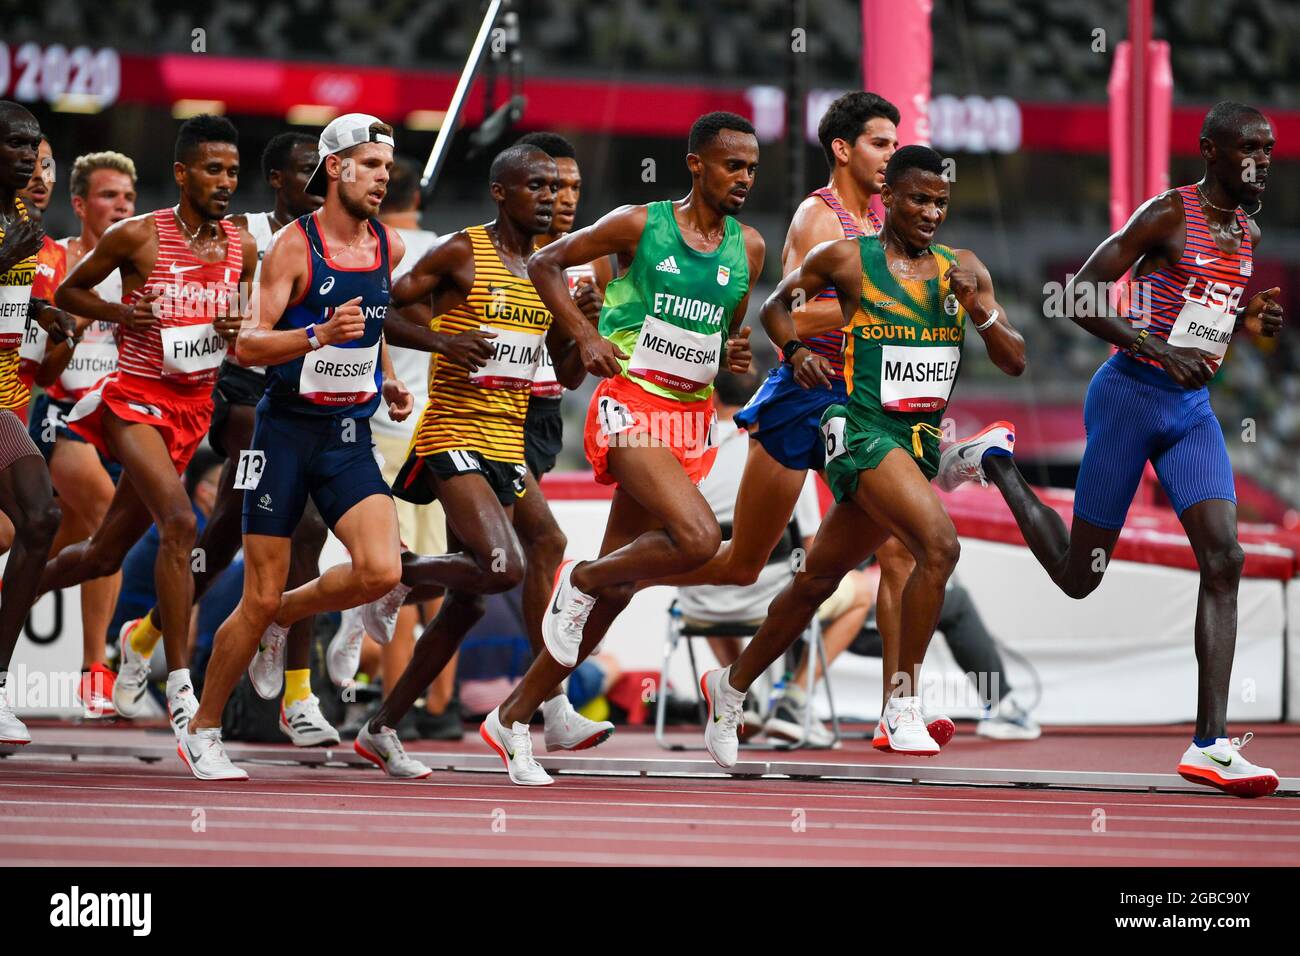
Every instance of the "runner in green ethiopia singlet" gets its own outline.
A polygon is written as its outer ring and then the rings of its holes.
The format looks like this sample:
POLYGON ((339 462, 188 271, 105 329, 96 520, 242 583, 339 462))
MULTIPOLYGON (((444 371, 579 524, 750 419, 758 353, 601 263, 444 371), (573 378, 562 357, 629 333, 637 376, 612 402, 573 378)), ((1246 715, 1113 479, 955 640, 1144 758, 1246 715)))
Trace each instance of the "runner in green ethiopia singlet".
POLYGON ((823 415, 822 425, 827 451, 826 477, 838 501, 853 495, 860 471, 877 467, 891 449, 900 448, 911 454, 927 478, 933 478, 938 470, 940 423, 959 370, 966 315, 943 276, 958 260, 952 249, 938 244, 929 247, 937 267, 937 278, 925 280, 901 279, 890 271, 883 246, 876 236, 858 238, 862 275, 859 305, 846 331, 845 378, 849 395, 847 406, 831 405, 823 415))
POLYGON ((607 285, 598 331, 631 358, 621 363, 624 375, 649 392, 685 402, 709 398, 734 313, 749 287, 748 262, 741 225, 732 217, 725 218, 725 236, 716 251, 706 253, 695 250, 683 240, 670 201, 648 203, 646 224, 628 272, 607 285))

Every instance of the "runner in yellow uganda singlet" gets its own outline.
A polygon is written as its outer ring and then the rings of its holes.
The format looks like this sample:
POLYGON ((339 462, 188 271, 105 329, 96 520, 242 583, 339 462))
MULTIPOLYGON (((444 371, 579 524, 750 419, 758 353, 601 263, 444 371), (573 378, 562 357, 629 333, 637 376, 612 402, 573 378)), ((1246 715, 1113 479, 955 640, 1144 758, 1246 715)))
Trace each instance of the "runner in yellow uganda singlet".
POLYGON ((475 328, 494 333, 494 357, 474 373, 436 353, 430 363, 429 398, 418 425, 403 473, 394 486, 400 496, 420 501, 427 497, 416 490, 411 471, 416 459, 436 459, 458 471, 483 471, 503 502, 523 495, 524 427, 532 383, 552 317, 527 278, 514 275, 505 267, 484 225, 464 230, 472 243, 475 265, 474 286, 463 303, 434 320, 434 328, 450 336, 475 328))

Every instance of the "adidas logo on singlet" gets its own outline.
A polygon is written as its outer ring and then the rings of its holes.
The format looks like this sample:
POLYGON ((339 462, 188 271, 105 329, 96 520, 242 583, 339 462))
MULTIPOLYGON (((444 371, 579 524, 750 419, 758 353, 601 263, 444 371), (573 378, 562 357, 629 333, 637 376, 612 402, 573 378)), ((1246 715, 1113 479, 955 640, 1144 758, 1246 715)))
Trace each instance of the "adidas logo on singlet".
POLYGON ((670 256, 656 264, 655 270, 672 274, 681 274, 681 271, 677 265, 674 256, 670 256))

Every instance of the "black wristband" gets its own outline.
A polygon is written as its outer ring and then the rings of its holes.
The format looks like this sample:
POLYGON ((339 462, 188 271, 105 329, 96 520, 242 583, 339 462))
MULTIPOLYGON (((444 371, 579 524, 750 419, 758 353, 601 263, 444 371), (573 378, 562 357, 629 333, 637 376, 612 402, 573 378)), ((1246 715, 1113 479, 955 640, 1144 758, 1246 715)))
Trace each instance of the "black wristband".
POLYGON ((782 346, 782 351, 783 361, 788 364, 792 363, 794 354, 801 348, 809 348, 805 343, 798 339, 791 339, 782 346))

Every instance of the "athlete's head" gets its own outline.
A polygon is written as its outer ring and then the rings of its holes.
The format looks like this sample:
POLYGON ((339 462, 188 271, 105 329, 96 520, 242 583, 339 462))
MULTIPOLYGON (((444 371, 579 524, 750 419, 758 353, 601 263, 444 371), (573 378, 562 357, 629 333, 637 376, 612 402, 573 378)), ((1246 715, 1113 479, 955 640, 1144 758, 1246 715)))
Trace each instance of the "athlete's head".
POLYGON ((306 192, 326 197, 337 194, 337 200, 346 212, 358 219, 369 219, 377 214, 386 194, 394 158, 395 141, 393 127, 368 114, 352 113, 335 118, 321 133, 318 143, 319 162, 306 187, 306 192))
POLYGON ((418 210, 421 202, 420 185, 421 168, 408 157, 396 156, 391 170, 386 194, 381 207, 381 214, 409 213, 418 210))
POLYGON ((296 132, 284 132, 273 137, 264 149, 261 160, 263 176, 294 218, 303 216, 319 208, 323 201, 321 196, 306 193, 305 188, 318 162, 316 139, 304 133, 296 132))
POLYGON ((568 140, 556 133, 543 131, 527 134, 519 139, 515 145, 530 145, 540 148, 554 160, 559 178, 559 188, 555 200, 553 217, 549 232, 557 237, 573 230, 580 196, 582 183, 574 146, 568 140))
POLYGON ((37 156, 42 138, 38 122, 26 108, 12 101, 0 101, 0 190, 15 191, 25 188, 37 169, 37 156))
POLYGON ((36 167, 27 185, 19 192, 24 201, 42 212, 46 210, 51 202, 56 171, 52 148, 48 140, 42 137, 39 147, 36 167))
POLYGON ((897 150, 887 165, 881 197, 885 206, 890 230, 912 249, 927 248, 934 239, 938 227, 946 217, 949 197, 949 186, 942 157, 928 146, 908 145, 897 150))
POLYGON ((1275 139, 1271 125, 1258 109, 1238 102, 1224 101, 1213 106, 1205 117, 1200 134, 1200 152, 1206 163, 1207 173, 1217 180, 1235 203, 1252 207, 1258 202, 1265 187, 1275 139))
POLYGON ((846 168, 859 187, 877 194, 883 185, 885 168, 898 146, 897 125, 901 118, 898 108, 877 94, 865 91, 856 91, 842 95, 832 102, 819 122, 818 136, 832 174, 839 168, 846 168))
POLYGON ((220 116, 201 114, 185 121, 178 132, 174 156, 174 178, 183 195, 197 212, 208 219, 220 219, 226 214, 231 197, 238 185, 239 171, 238 132, 229 120, 220 116))
POLYGON ((556 164, 550 155, 537 146, 515 145, 505 149, 494 158, 489 171, 490 192, 498 207, 498 215, 507 218, 524 234, 540 235, 550 231, 559 181, 556 164))
POLYGON ((693 176, 693 187, 708 204, 725 214, 735 215, 739 213, 755 180, 760 154, 753 124, 736 114, 727 112, 713 112, 704 115, 695 121, 689 133, 687 164, 693 176))
POLYGON ((133 216, 135 212, 137 174, 133 160, 119 152, 105 151, 82 155, 75 160, 69 178, 72 206, 77 216, 94 236, 100 236, 113 224, 133 216))

